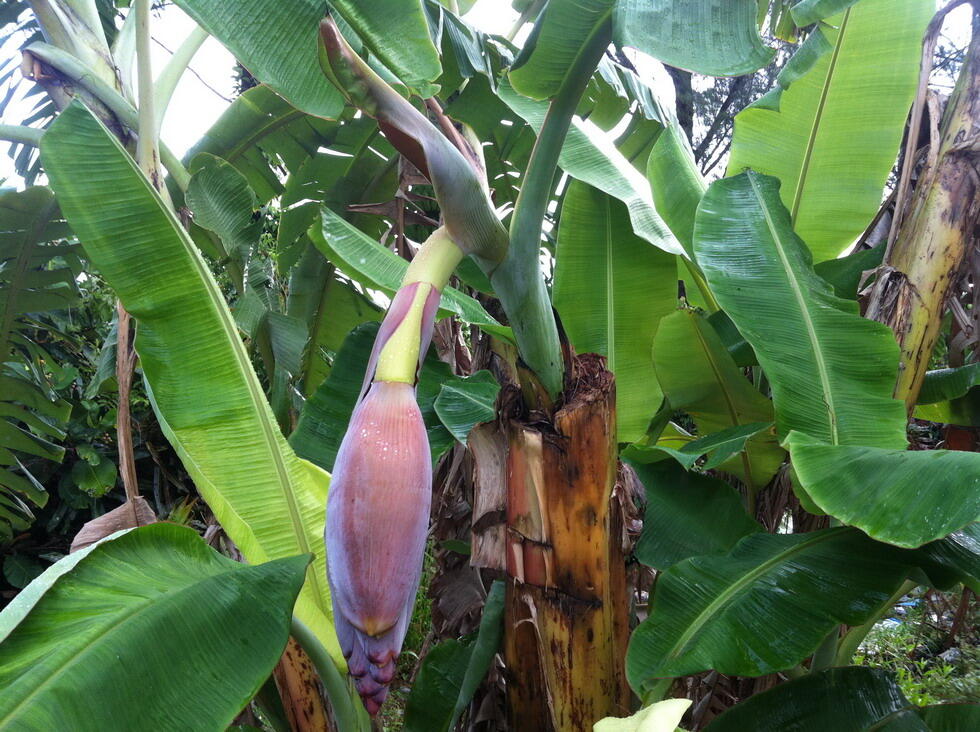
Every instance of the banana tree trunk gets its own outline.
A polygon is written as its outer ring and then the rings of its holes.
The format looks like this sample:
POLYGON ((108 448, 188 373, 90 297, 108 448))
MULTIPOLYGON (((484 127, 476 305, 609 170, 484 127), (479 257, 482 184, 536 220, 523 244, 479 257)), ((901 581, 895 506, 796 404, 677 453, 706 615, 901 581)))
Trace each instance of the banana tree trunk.
POLYGON ((571 389, 551 422, 510 419, 506 421, 507 452, 506 463, 507 497, 506 571, 510 577, 506 600, 505 649, 508 707, 511 730, 586 730, 604 716, 627 716, 630 696, 623 665, 628 637, 626 577, 619 516, 610 506, 617 471, 614 380, 601 357, 589 354, 576 359, 571 389))
POLYGON ((891 326, 901 347, 902 364, 894 394, 907 403, 910 412, 914 407, 938 337, 947 300, 969 246, 980 224, 980 175, 980 63, 980 34, 974 33, 965 63, 946 111, 938 153, 920 179, 911 212, 903 224, 893 245, 888 252, 869 301, 867 316, 891 326))

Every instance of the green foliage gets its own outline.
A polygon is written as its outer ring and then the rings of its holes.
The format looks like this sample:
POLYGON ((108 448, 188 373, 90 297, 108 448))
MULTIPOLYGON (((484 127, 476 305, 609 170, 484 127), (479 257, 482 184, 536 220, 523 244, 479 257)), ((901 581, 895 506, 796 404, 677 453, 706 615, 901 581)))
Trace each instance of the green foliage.
POLYGON ((504 582, 496 581, 492 585, 485 602, 478 631, 461 640, 449 640, 435 646, 425 658, 419 670, 418 676, 407 704, 404 729, 408 732, 440 732, 452 730, 490 668, 503 636, 504 582))
POLYGON ((695 254, 714 295, 754 349, 772 385, 777 431, 781 439, 794 429, 828 443, 900 448, 906 444, 904 406, 891 395, 898 368, 898 347, 888 327, 860 318, 855 302, 835 297, 830 286, 813 272, 811 258, 805 244, 793 231, 789 213, 780 202, 778 180, 750 172, 715 182, 702 199, 695 227, 695 254))
POLYGON ((828 670, 793 681, 759 695, 720 716, 707 729, 711 732, 733 732, 750 729, 766 732, 808 727, 826 729, 868 730, 890 728, 927 731, 970 729, 980 722, 980 708, 973 706, 916 707, 905 698, 887 672, 857 667, 847 667, 828 670))
POLYGON ((167 524, 158 524, 119 534, 63 559, 35 580, 0 614, 0 682, 5 690, 0 700, 0 726, 16 729, 130 729, 146 725, 158 728, 216 727, 227 725, 253 696, 278 660, 286 641, 293 603, 301 586, 309 556, 299 556, 250 567, 226 559, 207 546, 192 530, 167 524), (210 674, 206 684, 196 684, 194 703, 188 703, 186 680, 217 664, 222 672, 210 674))
MULTIPOLYGON (((781 179, 780 197, 789 211, 793 229, 803 239, 817 262, 834 258, 865 229, 880 204, 882 188, 895 160, 918 77, 922 33, 935 8, 930 3, 917 0, 864 0, 831 19, 818 31, 827 37, 827 51, 779 97, 778 108, 752 105, 737 115, 728 174, 734 175, 748 168, 781 179), (874 109, 874 115, 856 111, 874 109)), ((806 43, 800 53, 813 53, 806 43)))
POLYGON ((58 215, 54 197, 47 188, 35 187, 20 193, 0 193, 0 360, 4 364, 0 373, 0 544, 10 541, 14 532, 27 529, 35 516, 26 501, 43 507, 49 497, 29 466, 38 459, 60 462, 65 454, 60 442, 66 435, 65 429, 71 406, 56 393, 64 380, 71 380, 72 372, 59 367, 36 336, 35 329, 42 314, 66 309, 77 302, 77 289, 74 278, 79 266, 75 246, 57 241, 67 235, 67 228, 58 215))
POLYGON ((137 343, 140 361, 160 423, 214 513, 245 556, 254 562, 300 553, 315 554, 296 612, 328 647, 338 648, 332 631, 325 575, 325 560, 320 542, 328 477, 318 468, 296 457, 278 430, 226 304, 202 258, 181 227, 116 140, 86 109, 77 103, 63 113, 46 136, 41 154, 66 216, 91 258, 141 325, 137 343))
POLYGON ((615 7, 615 38, 620 44, 634 47, 670 65, 714 76, 733 76, 750 73, 768 63, 773 57, 773 50, 765 46, 759 35, 756 19, 759 4, 754 0, 682 0, 669 4, 644 2, 640 0, 621 0, 615 7))
POLYGON ((661 319, 675 309, 677 301, 676 266, 675 257, 655 248, 632 232, 625 205, 611 196, 575 180, 566 191, 558 235, 558 253, 553 299, 571 343, 579 353, 595 352, 606 356, 608 368, 616 375, 618 400, 617 419, 617 439, 621 442, 633 442, 642 436, 663 398, 661 387, 652 375, 651 345, 661 319))

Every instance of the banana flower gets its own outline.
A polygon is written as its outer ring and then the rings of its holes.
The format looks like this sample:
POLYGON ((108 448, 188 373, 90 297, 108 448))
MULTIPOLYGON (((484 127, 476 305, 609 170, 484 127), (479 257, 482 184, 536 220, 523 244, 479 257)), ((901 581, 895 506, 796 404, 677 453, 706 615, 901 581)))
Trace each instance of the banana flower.
POLYGON ((337 455, 328 499, 325 537, 334 619, 340 644, 356 687, 369 714, 376 714, 385 700, 412 613, 421 573, 431 502, 432 467, 426 429, 416 400, 415 387, 418 368, 431 340, 440 293, 463 254, 441 227, 432 235, 413 262, 384 319, 369 362, 362 392, 337 455))

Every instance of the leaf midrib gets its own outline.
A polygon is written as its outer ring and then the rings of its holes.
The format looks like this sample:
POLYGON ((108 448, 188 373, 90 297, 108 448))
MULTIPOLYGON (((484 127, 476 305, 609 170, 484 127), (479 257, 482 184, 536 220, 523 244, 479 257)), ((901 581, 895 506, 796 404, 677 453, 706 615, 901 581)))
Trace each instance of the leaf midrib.
POLYGON ((851 529, 844 527, 836 529, 829 529, 797 544, 764 562, 738 579, 716 597, 701 611, 681 634, 660 665, 664 666, 667 662, 676 660, 689 642, 721 607, 734 600, 746 587, 778 565, 786 563, 791 557, 818 544, 836 537, 851 529))
POLYGON ((830 431, 831 444, 839 444, 839 435, 834 400, 827 363, 817 335, 812 316, 807 306, 802 287, 788 259, 782 238, 773 220, 764 196, 760 190, 754 173, 749 172, 747 175, 773 241, 774 247, 803 319, 807 336, 810 342, 824 397, 830 431))
POLYGON ((612 215, 609 195, 602 195, 604 219, 605 237, 604 249, 605 253, 605 274, 606 294, 605 301, 607 361, 609 371, 616 374, 616 341, 615 330, 616 324, 614 294, 613 254, 612 247, 612 215))
MULTIPOLYGON (((715 360, 713 353, 705 340, 698 320, 692 320, 696 337, 707 359, 709 366, 722 393, 733 425, 742 426, 734 401, 734 397, 730 394, 725 381, 722 377, 720 366, 715 360)), ((754 491, 756 488, 747 451, 747 444, 740 452, 746 482, 749 489, 754 491)), ((690 316, 694 319, 698 316, 690 316)))
POLYGON ((828 67, 827 75, 821 90, 821 94, 802 160, 800 172, 791 208, 791 221, 795 229, 799 211, 803 198, 803 191, 807 183, 809 169, 826 104, 837 67, 838 58, 845 39, 846 29, 851 9, 847 9, 844 14, 828 67))

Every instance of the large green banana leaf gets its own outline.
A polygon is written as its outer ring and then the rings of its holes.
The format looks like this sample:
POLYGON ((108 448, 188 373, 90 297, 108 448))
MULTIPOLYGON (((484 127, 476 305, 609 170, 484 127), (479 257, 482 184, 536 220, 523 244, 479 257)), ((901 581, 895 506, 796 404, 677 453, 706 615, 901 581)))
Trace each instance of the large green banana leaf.
POLYGON ((77 292, 72 267, 57 261, 72 262, 76 245, 48 243, 68 235, 67 227, 57 214, 57 206, 50 189, 35 186, 22 192, 0 193, 0 526, 0 544, 9 541, 14 533, 27 530, 33 518, 32 510, 22 497, 39 506, 44 506, 49 496, 24 463, 37 458, 60 461, 65 453, 59 443, 72 406, 57 397, 47 383, 46 374, 54 362, 32 337, 36 314, 67 308, 75 303, 77 292))
POLYGON ((524 95, 536 99, 546 99, 555 95, 588 39, 603 25, 610 21, 615 0, 551 0, 546 6, 524 48, 514 63, 509 74, 509 79, 515 90, 524 95))
POLYGON ((182 228, 113 136, 79 103, 66 109, 46 134, 41 148, 45 166, 65 215, 89 257, 139 323, 136 349, 162 428, 222 526, 252 564, 301 553, 314 555, 295 612, 342 664, 342 659, 332 626, 322 536, 329 476, 316 466, 297 458, 279 431, 231 315, 208 268, 182 228))
POLYGON ((650 347, 659 322, 677 306, 676 258, 654 247, 633 233, 625 204, 580 181, 572 181, 565 195, 559 226, 553 301, 572 344, 580 352, 595 352, 607 356, 609 369, 616 375, 617 440, 629 443, 641 438, 664 396, 654 373, 650 347))
MULTIPOLYGON (((712 326, 700 315, 693 311, 683 310, 672 314, 662 320, 653 343, 653 361, 660 384, 672 408, 686 412, 694 420, 700 435, 708 435, 737 426, 773 422, 773 404, 744 377, 712 326)), ((764 487, 779 468, 785 453, 768 430, 750 438, 740 456, 727 462, 722 469, 735 473, 754 491, 764 487)))
POLYGON ((810 498, 824 511, 882 541, 911 548, 943 537, 980 518, 980 454, 949 450, 924 450, 912 451, 822 444, 794 431, 787 439, 796 473, 810 498))
POLYGON ((854 241, 870 221, 881 202, 882 189, 895 160, 918 77, 922 34, 936 6, 928 0, 862 0, 821 28, 832 48, 780 95, 778 111, 753 105, 736 116, 729 175, 749 168, 781 179, 782 199, 789 211, 795 230, 811 249, 815 262, 833 258, 854 241))
POLYGON ((650 615, 632 635, 625 663, 632 688, 641 693, 658 679, 691 674, 707 669, 738 676, 757 676, 791 668, 806 658, 837 624, 859 625, 869 619, 894 592, 908 574, 915 559, 910 554, 876 542, 851 528, 836 528, 803 534, 751 534, 740 541, 728 555, 696 557, 677 563, 659 575, 650 615))
POLYGON ((718 717, 706 728, 708 732, 780 732, 809 729, 813 730, 865 732, 880 730, 911 732, 936 732, 977 729, 980 725, 980 706, 969 704, 946 704, 918 707, 908 701, 888 670, 864 667, 846 667, 830 669, 782 684, 733 707, 718 717))
POLYGON ((237 563, 209 548, 191 528, 161 523, 112 535, 102 542, 65 557, 37 578, 0 614, 0 726, 4 730, 157 730, 224 729, 258 691, 279 659, 288 637, 293 604, 302 584, 308 556, 285 558, 254 566, 237 563))
POLYGON ((758 9, 756 0, 620 0, 616 4, 614 18, 614 37, 618 45, 631 46, 670 65, 713 76, 733 76, 751 73, 765 65, 773 58, 774 50, 765 46, 760 37, 756 18, 758 9))
POLYGON ((319 22, 325 16, 326 4, 321 0, 240 0, 234 3, 223 0, 176 0, 176 4, 223 44, 258 79, 268 85, 291 104, 306 113, 333 120, 341 113, 344 103, 340 93, 324 76, 319 69, 317 51, 319 22))
POLYGON ((860 317, 856 302, 836 297, 829 285, 814 273, 806 246, 791 228, 790 217, 780 200, 777 179, 749 172, 713 183, 702 199, 695 222, 695 254, 715 297, 753 348, 771 383, 779 436, 783 437, 793 429, 828 443, 900 449, 905 445, 905 406, 892 396, 899 360, 898 347, 888 327, 860 317))

